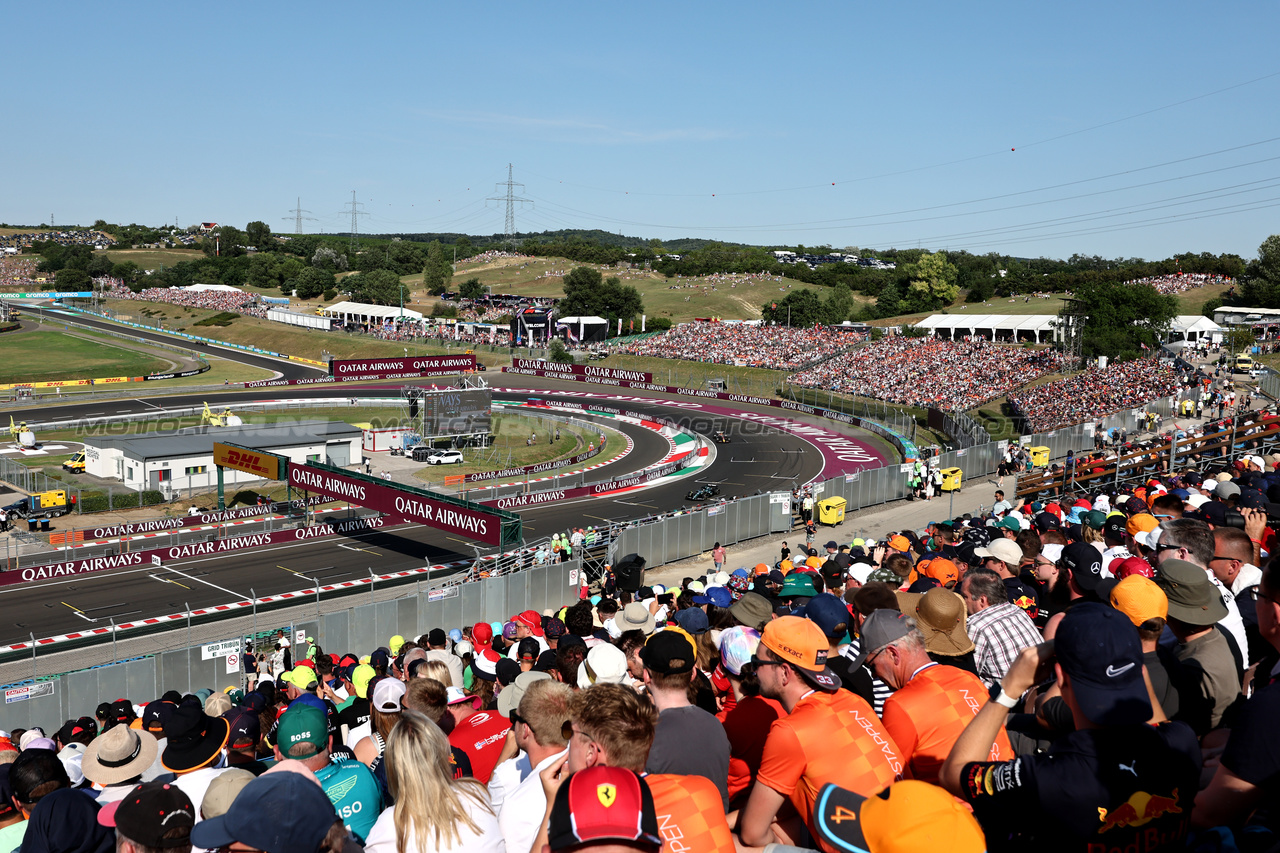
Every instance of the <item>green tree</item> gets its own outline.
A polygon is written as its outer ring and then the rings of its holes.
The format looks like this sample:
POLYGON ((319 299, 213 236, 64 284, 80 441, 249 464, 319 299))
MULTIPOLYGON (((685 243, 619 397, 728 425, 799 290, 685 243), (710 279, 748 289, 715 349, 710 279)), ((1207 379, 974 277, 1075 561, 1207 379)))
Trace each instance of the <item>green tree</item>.
POLYGON ((405 290, 398 275, 389 270, 380 269, 365 273, 360 273, 343 280, 345 285, 350 287, 356 301, 388 306, 399 306, 405 290))
POLYGON ((855 308, 854 300, 851 292, 847 286, 839 285, 830 289, 823 303, 823 318, 827 324, 837 325, 851 319, 855 308))
POLYGON ((762 309, 762 317, 765 321, 793 327, 807 327, 827 320, 826 308, 814 290, 807 288, 793 290, 777 303, 771 303, 762 309))
POLYGON ((548 357, 550 361, 557 363, 571 363, 574 361, 573 357, 568 351, 564 343, 558 338, 553 338, 550 343, 548 349, 548 357))
POLYGON ((478 299, 484 295, 484 286, 477 277, 472 277, 462 282, 459 288, 459 296, 463 299, 474 300, 478 299))
POLYGON ((904 270, 910 280, 908 294, 912 304, 926 310, 950 305, 956 298, 958 292, 956 267, 948 261, 944 253, 927 253, 922 255, 916 263, 907 265, 904 270))
POLYGON ((623 285, 617 277, 604 279, 599 271, 589 267, 576 267, 564 277, 564 297, 558 305, 560 316, 598 316, 610 321, 611 327, 615 327, 618 319, 625 321, 637 318, 644 313, 642 298, 635 286, 623 285))
POLYGON ((902 295, 901 290, 896 281, 891 281, 879 293, 876 303, 876 314, 881 318, 894 317, 902 312, 902 295))
POLYGON ((1280 307, 1280 235, 1271 235, 1258 248, 1258 258, 1248 264, 1240 291, 1240 304, 1251 307, 1262 307, 1271 308, 1280 307))
POLYGON ((423 282, 429 293, 436 296, 441 295, 447 291, 453 272, 451 264, 440 241, 436 240, 431 242, 428 246, 426 260, 423 269, 423 282))
POLYGON ((1084 306, 1086 315, 1083 336, 1083 354, 1088 360, 1101 355, 1120 361, 1154 353, 1159 347, 1176 312, 1177 302, 1173 296, 1158 293, 1152 286, 1109 281, 1086 282, 1078 287, 1073 296, 1084 306))
POLYGON ((456 257, 461 260, 471 257, 475 252, 469 237, 463 235, 454 242, 454 248, 456 252, 456 257))
POLYGON ((335 280, 333 274, 308 266, 302 270, 294 281, 294 286, 300 299, 311 299, 323 293, 334 286, 335 280))
POLYGON ((55 281, 60 291, 81 291, 90 289, 91 280, 88 272, 84 270, 70 267, 65 267, 55 273, 55 281))
POLYGON ((246 245, 254 247, 261 252, 269 251, 273 248, 276 242, 268 225, 261 221, 252 221, 247 224, 245 231, 246 245))

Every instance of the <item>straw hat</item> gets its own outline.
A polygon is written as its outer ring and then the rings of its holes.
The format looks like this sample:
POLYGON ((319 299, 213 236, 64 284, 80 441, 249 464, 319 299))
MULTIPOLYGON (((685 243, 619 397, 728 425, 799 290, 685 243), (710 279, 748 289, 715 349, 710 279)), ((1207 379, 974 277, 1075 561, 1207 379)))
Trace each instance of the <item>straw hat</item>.
POLYGON ((117 784, 140 775, 154 763, 158 749, 156 737, 147 731, 118 725, 111 728, 89 744, 82 759, 81 768, 85 778, 104 787, 117 784))
POLYGON ((902 593, 897 594, 902 611, 914 617, 924 638, 927 651, 932 654, 947 656, 959 656, 974 651, 975 645, 967 633, 966 607, 963 600, 958 594, 941 587, 936 587, 922 594, 902 593))

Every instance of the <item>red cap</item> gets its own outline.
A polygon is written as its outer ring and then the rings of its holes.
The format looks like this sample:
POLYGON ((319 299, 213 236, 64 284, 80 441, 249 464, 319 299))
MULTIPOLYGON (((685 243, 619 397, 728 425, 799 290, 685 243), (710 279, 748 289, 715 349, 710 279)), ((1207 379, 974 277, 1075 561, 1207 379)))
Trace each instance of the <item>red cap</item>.
POLYGON ((295 662, 295 667, 307 667, 315 670, 316 667, 315 662, 310 659, 305 658, 295 662))
POLYGON ((1116 558, 1110 564, 1109 569, 1114 576, 1120 580, 1133 575, 1138 575, 1154 580, 1154 572, 1148 561, 1133 556, 1126 558, 1116 558))
POLYGON ((483 622, 477 622, 472 629, 472 637, 473 645, 478 649, 487 648, 491 646, 493 637, 492 627, 487 623, 483 622))
POLYGON ((653 799, 646 782, 632 771, 622 768, 597 765, 572 774, 557 793, 548 821, 549 845, 552 852, 590 842, 616 841, 638 845, 639 849, 658 849, 662 846, 653 799))
POLYGON ((516 615, 512 620, 521 624, 530 629, 533 635, 537 637, 542 637, 543 633, 540 614, 533 610, 526 610, 516 615))

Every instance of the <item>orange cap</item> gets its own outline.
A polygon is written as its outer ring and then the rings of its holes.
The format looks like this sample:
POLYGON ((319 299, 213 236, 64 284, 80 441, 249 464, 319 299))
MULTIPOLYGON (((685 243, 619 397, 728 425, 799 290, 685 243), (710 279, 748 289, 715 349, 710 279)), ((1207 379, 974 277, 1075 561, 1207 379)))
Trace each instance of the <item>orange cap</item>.
POLYGON ((793 570, 794 565, 790 559, 781 561, 779 568, 784 576, 793 570))
POLYGON ((760 563, 755 566, 754 571, 756 575, 767 574, 770 570, 766 563, 760 563))
POLYGON ((1153 581, 1141 575, 1134 574, 1126 577, 1113 587, 1110 596, 1112 607, 1126 615, 1135 626, 1140 626, 1148 620, 1156 617, 1167 619, 1168 609, 1168 601, 1165 592, 1153 581))
POLYGON ((860 811, 862 830, 868 849, 890 853, 900 853, 943 847, 956 853, 978 853, 987 849, 983 831, 968 807, 939 787, 919 780, 905 780, 894 783, 884 794, 867 798, 860 811))
POLYGON ((827 666, 829 641, 817 623, 807 618, 795 616, 783 616, 766 623, 759 643, 766 648, 778 659, 794 666, 814 685, 827 690, 839 689, 840 681, 827 666))
POLYGON ((1126 530, 1129 535, 1133 536, 1140 532, 1149 532, 1159 526, 1159 521, 1152 515, 1148 513, 1139 513, 1129 518, 1126 524, 1126 530))
POLYGON ((889 538, 887 545, 890 548, 904 553, 910 550, 910 542, 905 536, 898 534, 889 538))
POLYGON ((936 579, 943 585, 957 581, 959 574, 958 568, 954 562, 946 558, 936 558, 927 562, 927 571, 923 565, 917 567, 922 575, 936 579))

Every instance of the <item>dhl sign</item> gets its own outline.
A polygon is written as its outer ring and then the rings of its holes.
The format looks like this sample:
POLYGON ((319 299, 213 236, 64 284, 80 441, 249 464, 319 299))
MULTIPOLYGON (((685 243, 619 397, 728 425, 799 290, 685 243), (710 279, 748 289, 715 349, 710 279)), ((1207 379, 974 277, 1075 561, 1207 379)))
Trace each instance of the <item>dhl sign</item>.
POLYGON ((215 442, 213 447, 214 463, 219 466, 246 472, 270 480, 282 480, 286 478, 278 457, 272 454, 215 442))

